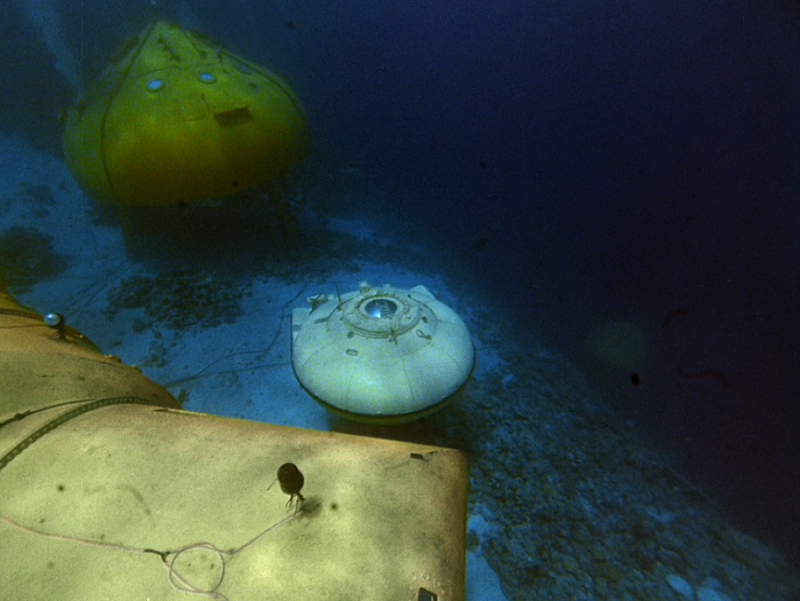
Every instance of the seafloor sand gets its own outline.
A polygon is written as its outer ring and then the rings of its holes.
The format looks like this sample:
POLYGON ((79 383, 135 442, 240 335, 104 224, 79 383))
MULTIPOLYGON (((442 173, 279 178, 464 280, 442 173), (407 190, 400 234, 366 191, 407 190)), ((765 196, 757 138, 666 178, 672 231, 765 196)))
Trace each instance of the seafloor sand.
POLYGON ((300 207, 300 235, 291 241, 285 229, 265 226, 275 214, 257 208, 258 219, 248 219, 246 202, 232 219, 223 205, 173 214, 162 224, 156 214, 123 227, 82 195, 61 160, 36 152, 21 140, 0 138, 0 265, 19 301, 42 312, 58 311, 107 353, 117 355, 185 400, 185 409, 288 426, 383 436, 456 447, 469 454, 471 473, 468 593, 471 600, 501 599, 782 600, 798 598, 797 582, 777 553, 723 522, 713 500, 683 478, 629 426, 614 417, 588 387, 582 374, 572 364, 511 327, 502 310, 456 275, 425 259, 430 251, 405 248, 401 241, 377 237, 371 225, 359 219, 330 220, 300 207), (361 281, 407 288, 421 283, 465 318, 478 352, 478 370, 460 397, 443 411, 421 422, 398 427, 366 427, 333 419, 299 387, 291 367, 289 312, 314 293, 354 290, 361 281))

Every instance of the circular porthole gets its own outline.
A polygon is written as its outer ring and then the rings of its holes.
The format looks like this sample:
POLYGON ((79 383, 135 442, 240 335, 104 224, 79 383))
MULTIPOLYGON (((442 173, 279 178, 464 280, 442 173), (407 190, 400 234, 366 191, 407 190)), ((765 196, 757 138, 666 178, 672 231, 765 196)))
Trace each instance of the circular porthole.
POLYGON ((378 299, 373 299, 364 304, 363 311, 369 316, 376 319, 391 319, 397 311, 399 305, 389 298, 376 298, 378 299))

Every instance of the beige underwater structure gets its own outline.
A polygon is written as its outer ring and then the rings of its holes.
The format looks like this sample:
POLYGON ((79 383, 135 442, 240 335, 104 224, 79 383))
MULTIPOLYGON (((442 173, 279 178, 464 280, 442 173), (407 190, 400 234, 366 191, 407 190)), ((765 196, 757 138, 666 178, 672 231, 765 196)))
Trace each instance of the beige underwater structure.
POLYGON ((375 289, 363 281, 358 290, 339 295, 318 294, 307 298, 308 307, 294 309, 292 313, 293 365, 296 376, 304 388, 324 407, 346 418, 361 422, 390 424, 411 421, 442 408, 458 391, 472 374, 475 363, 474 346, 465 324, 453 310, 437 299, 422 285, 406 290, 387 285, 375 289))
POLYGON ((247 599, 353 599, 427 601, 464 599, 467 479, 466 458, 456 450, 331 433, 294 429, 183 411, 177 401, 165 390, 115 358, 101 354, 85 336, 67 326, 58 314, 41 315, 18 305, 9 295, 0 293, 0 555, 3 559, 0 583, 4 598, 131 601, 200 598, 231 601, 247 599), (295 478, 272 487, 286 463, 296 466, 295 478))

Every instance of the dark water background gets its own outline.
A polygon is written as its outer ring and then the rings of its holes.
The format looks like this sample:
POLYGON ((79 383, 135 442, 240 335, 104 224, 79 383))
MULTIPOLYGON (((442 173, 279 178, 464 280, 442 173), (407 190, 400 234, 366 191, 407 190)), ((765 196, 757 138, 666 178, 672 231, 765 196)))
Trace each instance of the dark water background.
MULTIPOLYGON (((797 419, 800 388, 800 7, 789 0, 688 0, 684 2, 564 2, 560 0, 350 1, 162 1, 154 9, 145 1, 53 0, 65 39, 89 82, 125 38, 138 32, 154 14, 199 29, 231 49, 286 76, 304 102, 312 124, 316 165, 333 170, 353 165, 370 174, 383 193, 338 209, 365 213, 434 248, 445 246, 469 257, 471 275, 500 299, 519 328, 584 365, 592 383, 617 411, 635 420, 699 482, 717 492, 736 521, 776 543, 798 562, 800 542, 800 424, 797 419), (584 340, 597 325, 620 318, 640 325, 652 350, 635 386, 629 372, 600 369, 585 356, 584 340)), ((0 54, 4 83, 0 128, 27 136, 41 147, 59 153, 57 111, 70 101, 70 86, 56 70, 41 37, 13 0, 0 7, 0 54)))

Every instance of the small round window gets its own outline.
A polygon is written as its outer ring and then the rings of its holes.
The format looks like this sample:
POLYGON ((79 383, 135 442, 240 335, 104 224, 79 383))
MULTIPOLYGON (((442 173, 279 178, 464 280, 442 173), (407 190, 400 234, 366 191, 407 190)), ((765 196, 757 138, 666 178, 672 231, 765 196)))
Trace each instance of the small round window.
POLYGON ((398 306, 393 300, 386 298, 378 298, 368 301, 364 306, 364 312, 371 317, 378 319, 391 319, 395 314, 397 312, 398 306))

